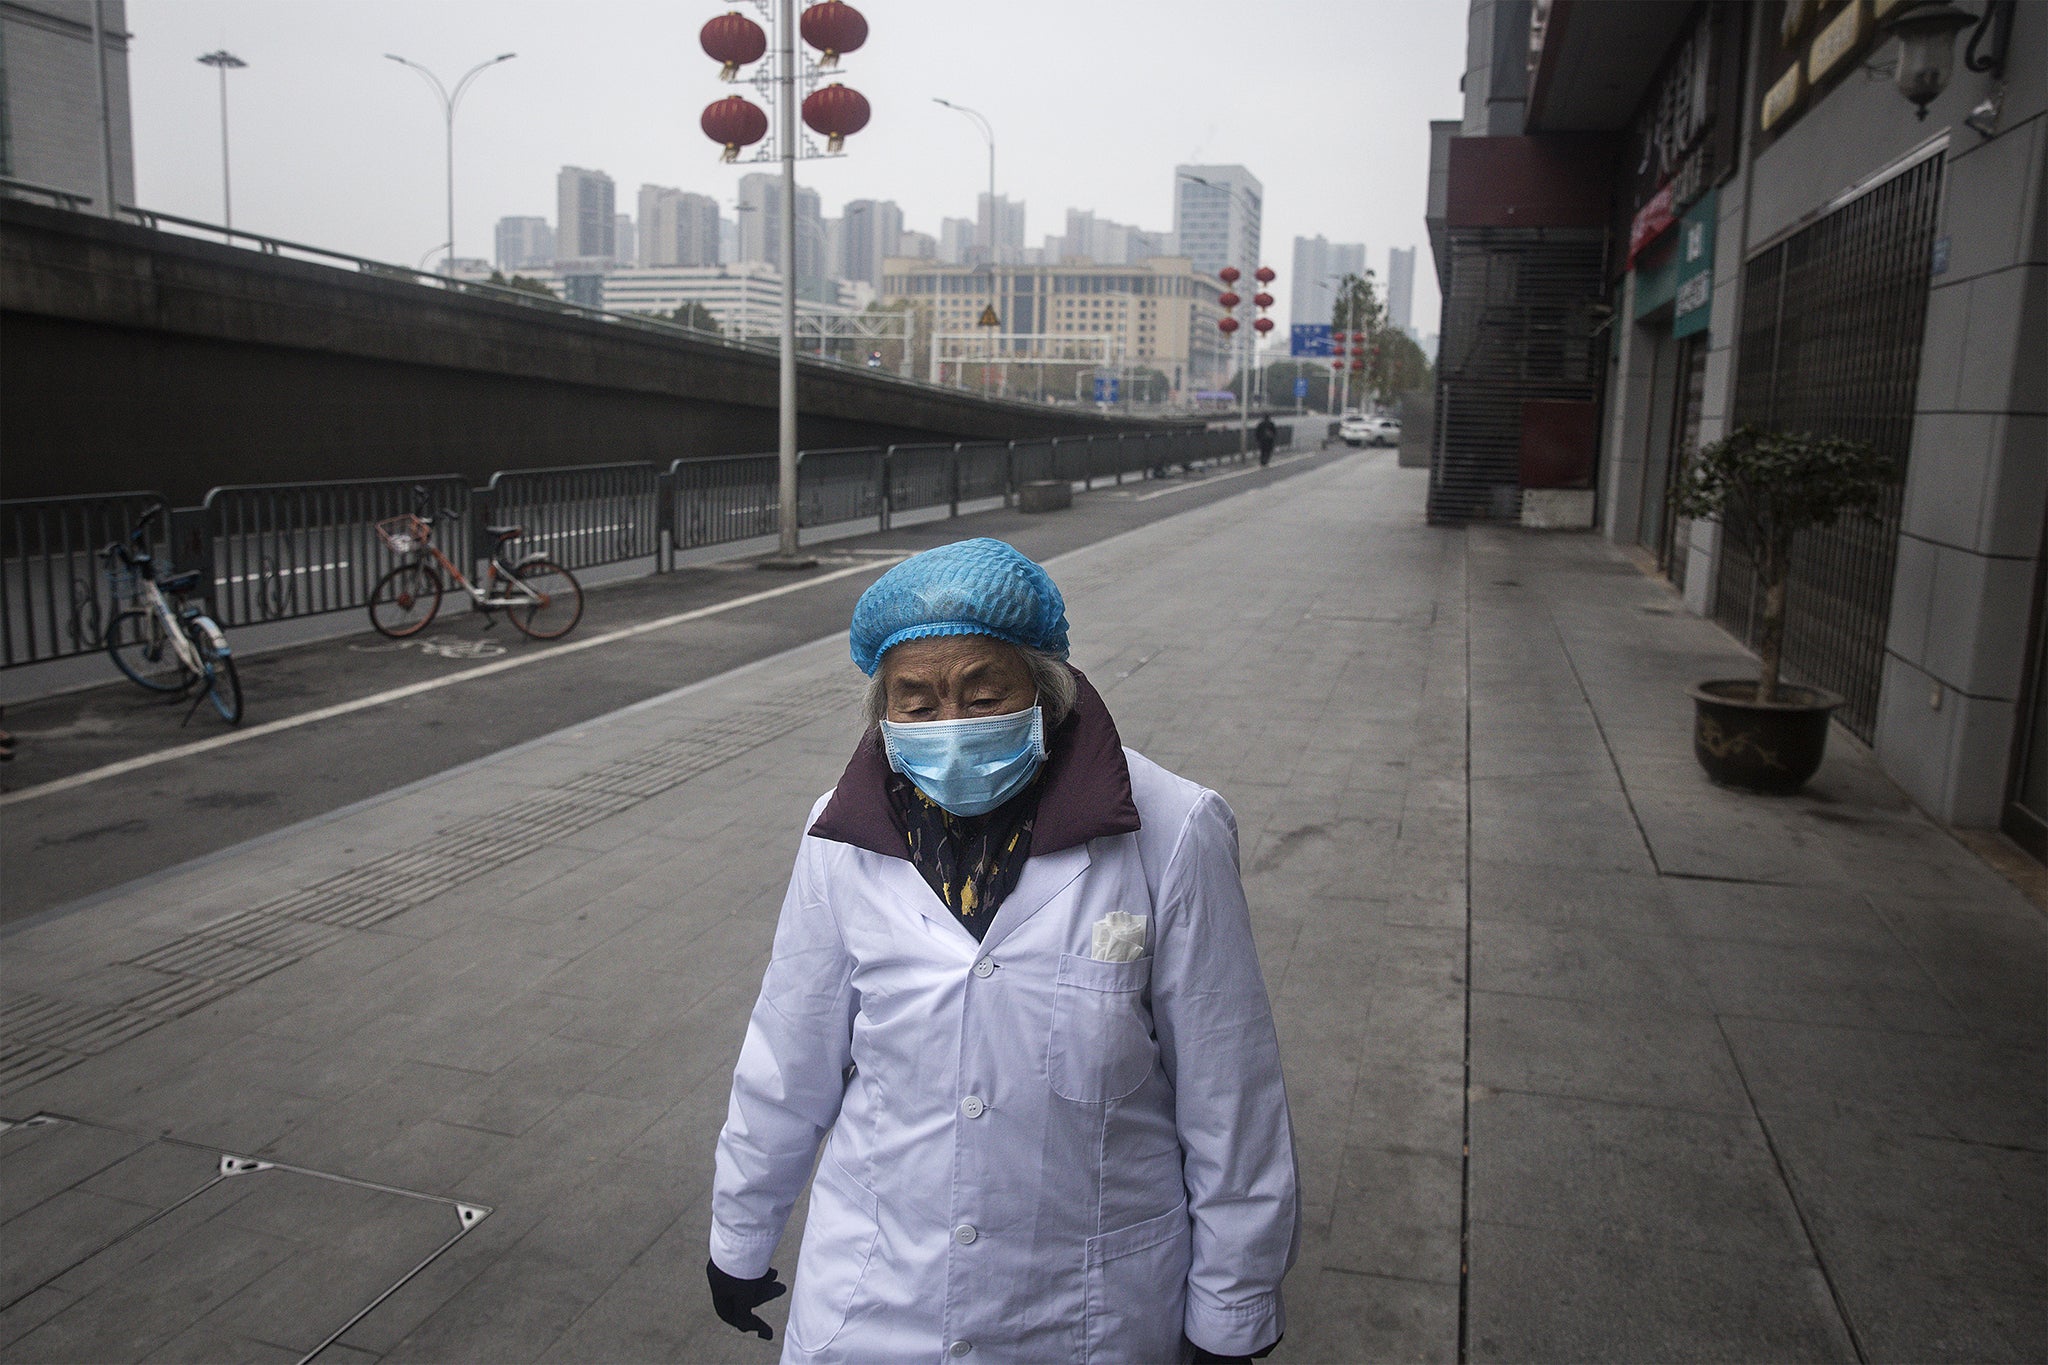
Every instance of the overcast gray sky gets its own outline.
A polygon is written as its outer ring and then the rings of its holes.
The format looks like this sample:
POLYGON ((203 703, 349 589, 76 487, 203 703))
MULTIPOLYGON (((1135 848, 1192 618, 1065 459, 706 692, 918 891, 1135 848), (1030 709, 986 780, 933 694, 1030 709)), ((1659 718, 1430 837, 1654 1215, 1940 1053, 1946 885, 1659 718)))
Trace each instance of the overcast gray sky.
MULTIPOLYGON (((1438 303, 1423 230, 1428 120, 1459 116, 1466 4, 1455 0, 857 0, 872 28, 866 47, 846 60, 845 82, 868 96, 875 114, 843 159, 799 164, 799 180, 820 190, 829 214, 854 197, 896 199, 911 228, 936 233, 941 216, 971 216, 987 172, 984 144, 967 120, 931 102, 936 95, 981 109, 996 128, 998 192, 1028 201, 1027 242, 1063 229, 1068 206, 1154 229, 1170 228, 1172 166, 1182 162, 1244 163, 1265 183, 1264 244, 1284 316, 1295 235, 1363 242, 1383 277, 1387 246, 1425 245, 1418 261, 1414 323, 1435 331, 1438 303)), ((444 237, 442 118, 423 80, 382 57, 396 51, 452 80, 474 63, 508 50, 519 56, 478 78, 456 124, 456 228, 461 255, 489 257, 495 220, 511 213, 555 217, 554 174, 563 163, 595 167, 614 176, 623 212, 649 180, 732 199, 745 165, 724 166, 697 124, 703 105, 729 92, 695 37, 704 21, 732 6, 691 0, 129 0, 138 200, 146 206, 218 222, 221 207, 216 74, 194 58, 224 45, 250 64, 229 76, 236 226, 384 260, 416 263, 444 237)))

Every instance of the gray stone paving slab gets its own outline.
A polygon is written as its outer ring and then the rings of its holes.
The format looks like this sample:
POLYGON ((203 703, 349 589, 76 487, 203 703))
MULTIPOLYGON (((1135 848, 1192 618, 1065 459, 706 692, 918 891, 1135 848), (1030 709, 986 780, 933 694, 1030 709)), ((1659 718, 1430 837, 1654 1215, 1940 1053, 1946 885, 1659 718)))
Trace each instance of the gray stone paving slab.
MULTIPOLYGON (((1872 1359, 2040 1357, 2044 1115, 2042 916, 1886 783, 1865 749, 1840 734, 1808 794, 1766 803, 1708 787, 1689 756, 1688 684, 1751 667, 1740 650, 1592 537, 1423 527, 1419 474, 1361 455, 1069 554, 1051 566, 1069 600, 1076 659, 1103 689, 1128 741, 1230 799, 1294 1104, 1307 1219, 1279 1361, 1456 1358, 1462 1333, 1471 1359, 1849 1359, 1852 1326, 1872 1359)), ((185 980, 215 998, 0 1099, 0 1116, 46 1109, 114 1124, 137 1136, 58 1184, 80 1211, 51 1207, 52 1229, 169 1198, 180 1168, 149 1166, 160 1132, 494 1208, 322 1360, 767 1360, 775 1350, 716 1324, 700 1291, 710 1147, 804 810, 844 765, 857 682, 836 639, 755 664, 19 930, 4 940, 9 987, 105 1010, 185 980), (341 936, 252 981, 183 978, 148 967, 223 932, 299 932, 341 914, 341 936), (654 794, 577 807, 583 777, 673 743, 718 757, 654 794), (391 861, 457 875, 320 900, 290 897, 391 861), (555 802, 511 846, 489 836, 532 800, 555 802)), ((312 1267, 379 1229, 377 1217, 306 1240, 275 1210, 213 1202, 174 1215, 0 1313, 0 1342, 89 1344, 125 1356, 262 1358, 264 1303, 324 1311, 360 1289, 312 1267), (183 1283, 162 1256, 211 1226, 226 1288, 146 1340, 92 1323, 91 1300, 115 1286, 146 1296, 183 1283)), ((801 1212, 777 1260, 791 1272, 801 1212)))

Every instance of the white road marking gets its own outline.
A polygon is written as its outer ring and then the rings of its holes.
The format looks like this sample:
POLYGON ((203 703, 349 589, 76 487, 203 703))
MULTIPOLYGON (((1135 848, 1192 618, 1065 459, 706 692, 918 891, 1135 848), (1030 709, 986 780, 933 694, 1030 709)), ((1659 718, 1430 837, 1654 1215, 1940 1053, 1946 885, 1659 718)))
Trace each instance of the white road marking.
POLYGON ((1200 480, 1183 482, 1169 488, 1133 496, 1132 501, 1147 501, 1196 488, 1213 486, 1221 482, 1255 473, 1265 472, 1266 467, 1253 464, 1241 469, 1225 474, 1211 476, 1200 480))
POLYGON ((880 558, 723 602, 622 628, 514 658, 505 659, 292 716, 124 760, 0 796, 0 807, 76 788, 164 763, 393 702, 467 681, 558 658, 785 595, 881 567, 880 558))

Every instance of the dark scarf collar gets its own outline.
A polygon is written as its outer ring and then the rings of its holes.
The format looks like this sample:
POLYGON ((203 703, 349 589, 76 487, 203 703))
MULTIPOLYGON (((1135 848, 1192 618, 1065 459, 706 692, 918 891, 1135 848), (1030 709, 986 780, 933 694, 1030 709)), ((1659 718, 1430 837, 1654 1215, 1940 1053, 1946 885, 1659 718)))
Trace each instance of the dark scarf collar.
MULTIPOLYGON (((1078 686, 1075 707, 1049 742, 1031 851, 1033 856, 1054 853, 1101 837, 1133 833, 1141 827, 1120 738, 1103 701, 1084 675, 1074 670, 1078 686)), ((885 787, 891 773, 878 728, 870 728, 861 740, 820 818, 810 827, 809 834, 907 861, 905 832, 899 825, 885 787)))

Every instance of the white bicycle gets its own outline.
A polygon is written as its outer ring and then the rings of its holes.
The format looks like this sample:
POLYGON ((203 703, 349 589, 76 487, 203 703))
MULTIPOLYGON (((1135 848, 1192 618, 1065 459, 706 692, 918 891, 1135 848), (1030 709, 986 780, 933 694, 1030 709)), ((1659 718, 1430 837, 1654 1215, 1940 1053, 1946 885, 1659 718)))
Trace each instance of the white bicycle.
POLYGON ((203 575, 198 570, 158 579, 154 557, 146 550, 148 527, 166 511, 161 503, 144 514, 125 542, 114 542, 103 549, 115 603, 132 596, 140 604, 117 612, 106 627, 105 646, 117 668, 130 680, 152 692, 181 695, 197 689, 186 723, 202 702, 209 702, 228 725, 238 724, 243 716, 242 688, 224 631, 198 606, 184 600, 199 584, 203 575))

